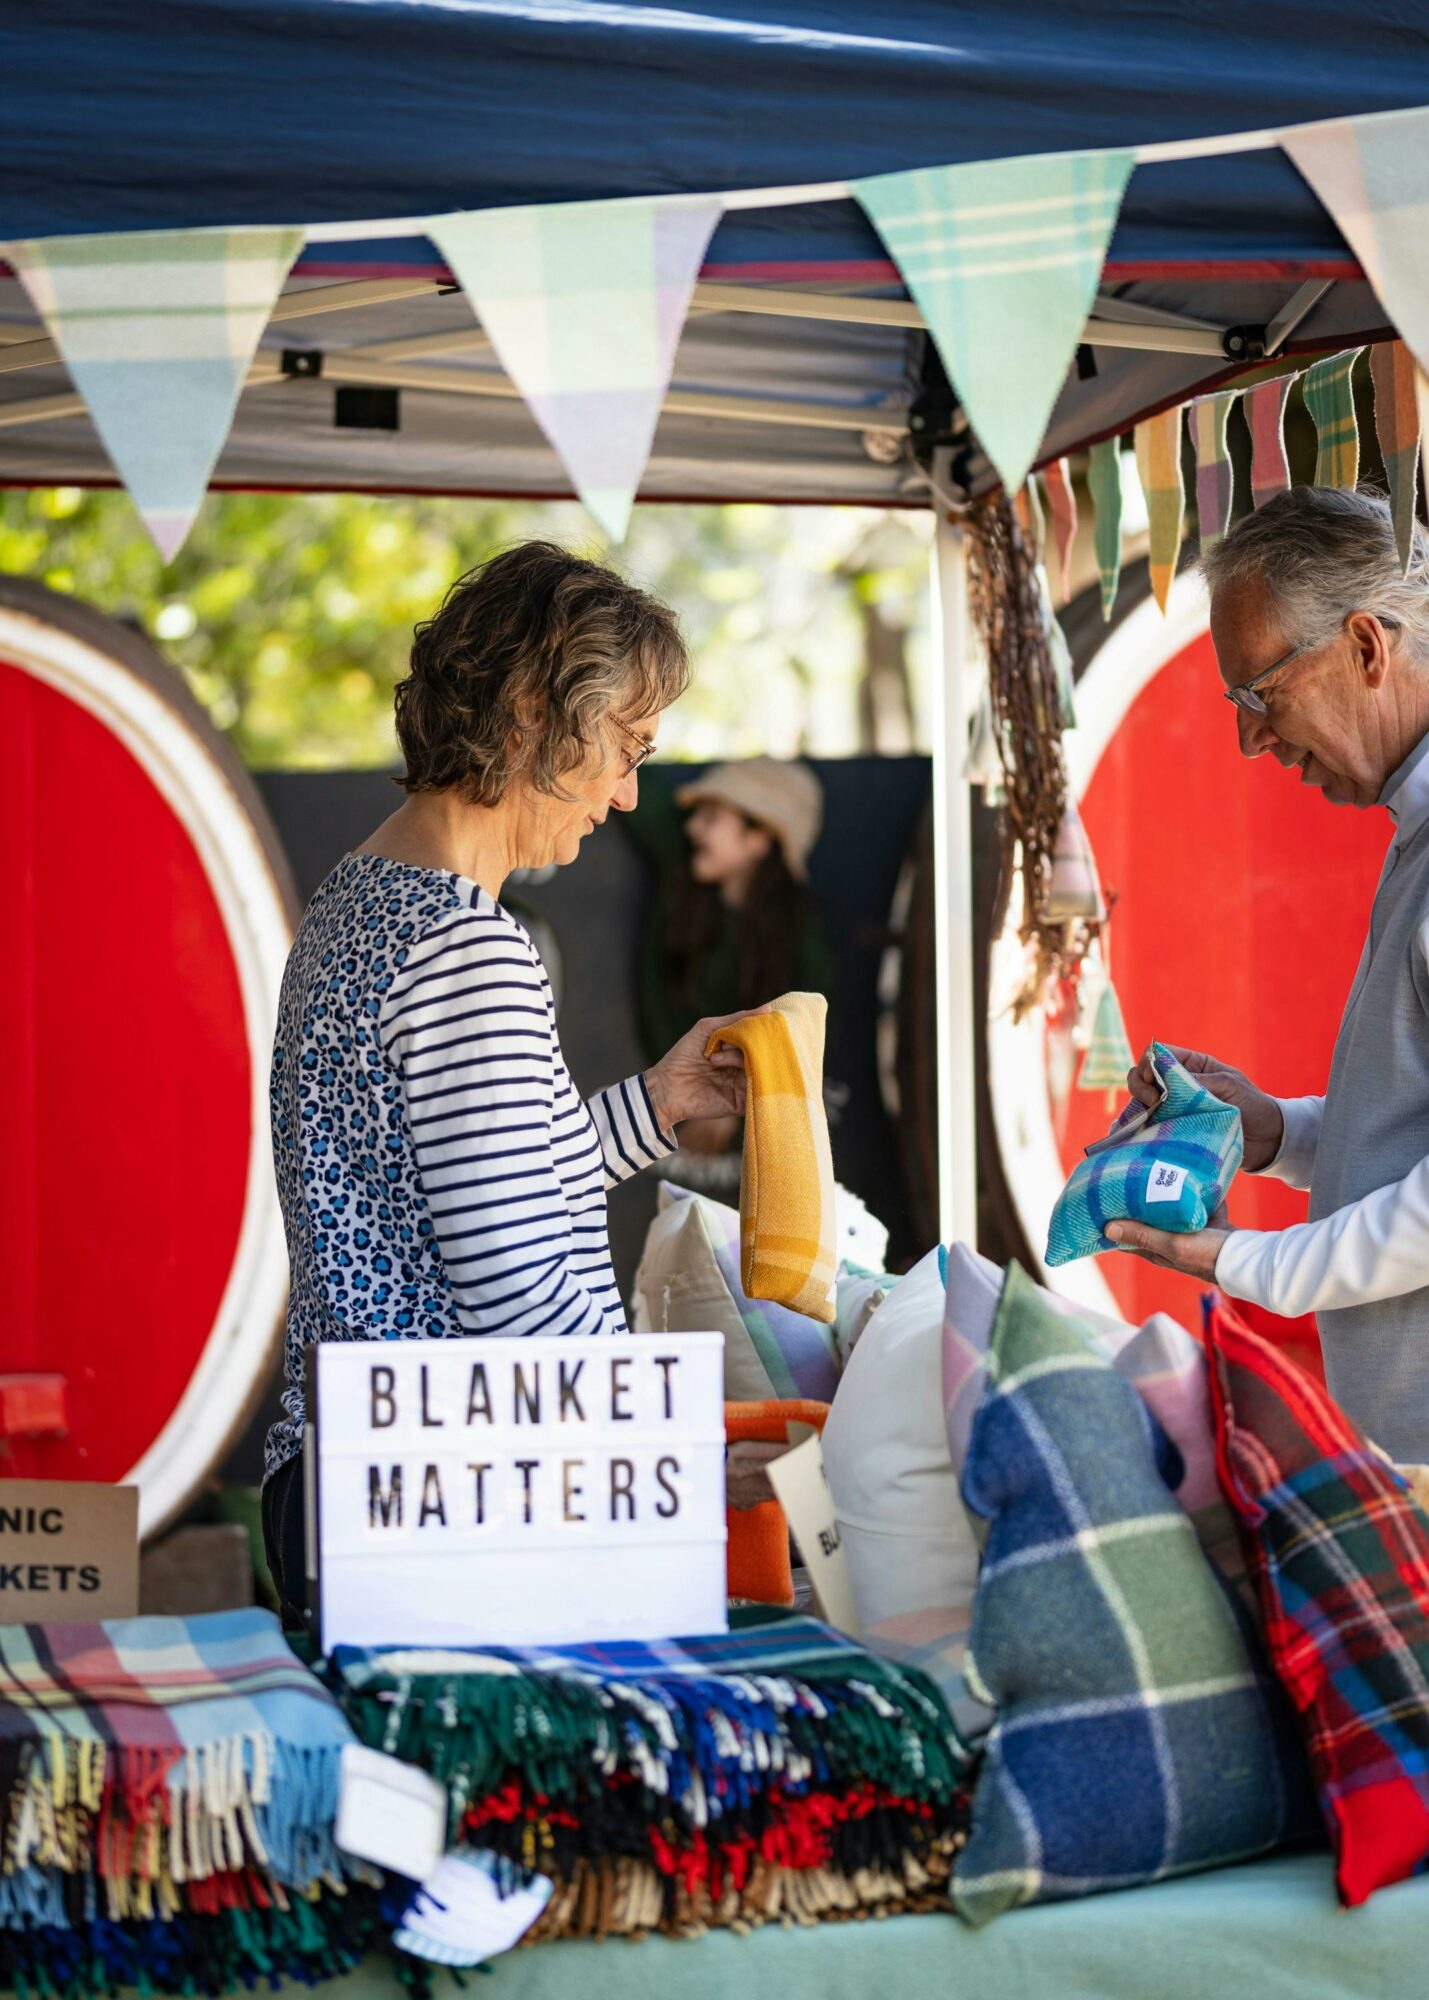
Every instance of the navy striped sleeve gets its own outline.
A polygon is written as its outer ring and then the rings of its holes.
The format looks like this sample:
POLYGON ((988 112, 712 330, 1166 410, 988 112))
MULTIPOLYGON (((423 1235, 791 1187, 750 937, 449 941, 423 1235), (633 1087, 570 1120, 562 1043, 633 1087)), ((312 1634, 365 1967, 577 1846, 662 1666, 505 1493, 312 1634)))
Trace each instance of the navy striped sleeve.
POLYGON ((608 1088, 589 1100, 588 1107, 600 1145, 607 1189, 620 1184, 642 1169, 658 1162, 675 1150, 676 1141, 660 1130, 643 1073, 608 1088))

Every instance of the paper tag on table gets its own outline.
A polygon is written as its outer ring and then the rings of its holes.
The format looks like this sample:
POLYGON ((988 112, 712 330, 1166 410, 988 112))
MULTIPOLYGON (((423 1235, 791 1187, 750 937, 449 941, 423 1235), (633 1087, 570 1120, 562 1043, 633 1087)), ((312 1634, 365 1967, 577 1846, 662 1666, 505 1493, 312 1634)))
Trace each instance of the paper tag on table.
POLYGON ((480 1851, 467 1850, 446 1855, 423 1883, 393 1935, 397 1948, 434 1963, 469 1968, 512 1948, 542 1913, 554 1890, 551 1880, 535 1875, 528 1884, 504 1888, 498 1879, 496 1858, 480 1851))
POLYGON ((832 1496, 825 1473, 820 1438, 816 1433, 770 1464, 767 1472, 808 1570, 816 1606, 823 1621, 850 1636, 860 1637, 860 1628, 832 1496))
POLYGON ((398 1874, 423 1882, 441 1862, 446 1843, 448 1804, 447 1788, 423 1770, 360 1744, 348 1744, 342 1751, 340 1792, 335 1832, 336 1843, 344 1851, 398 1874))

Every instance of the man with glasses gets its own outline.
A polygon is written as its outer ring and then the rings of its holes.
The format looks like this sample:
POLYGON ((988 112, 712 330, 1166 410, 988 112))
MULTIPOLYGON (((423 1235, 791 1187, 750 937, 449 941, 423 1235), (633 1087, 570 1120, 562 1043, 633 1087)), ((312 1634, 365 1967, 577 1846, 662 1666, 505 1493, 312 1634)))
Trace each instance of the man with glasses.
MULTIPOLYGON (((1416 523, 1408 573, 1401 569, 1389 506, 1375 494, 1296 488, 1239 522, 1201 561, 1211 595, 1211 634, 1244 756, 1268 755, 1335 805, 1386 808, 1394 825, 1361 959, 1344 1011, 1324 1096, 1277 1100, 1235 1069, 1197 1050, 1177 1049, 1180 1060, 1243 1115, 1246 1167, 1310 1191, 1309 1221, 1274 1233, 1217 1226, 1183 1236, 1129 1222, 1110 1225, 1108 1237, 1156 1262, 1218 1283, 1227 1293, 1284 1315, 1317 1314, 1330 1390, 1375 1441, 1402 1463, 1429 1461, 1429 534, 1416 523)), ((1157 1098, 1146 1060, 1129 1073, 1128 1087, 1144 1103, 1157 1098)))

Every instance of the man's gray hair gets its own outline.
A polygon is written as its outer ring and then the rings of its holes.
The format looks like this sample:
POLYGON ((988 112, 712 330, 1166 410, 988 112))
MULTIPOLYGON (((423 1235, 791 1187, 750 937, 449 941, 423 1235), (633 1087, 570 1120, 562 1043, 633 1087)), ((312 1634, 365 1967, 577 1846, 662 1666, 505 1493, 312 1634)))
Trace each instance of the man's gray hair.
POLYGON ((1296 487, 1271 498, 1202 555, 1199 566, 1212 592, 1234 582, 1257 581, 1277 608, 1287 643, 1308 644, 1331 638, 1349 612, 1363 609, 1399 623, 1416 658, 1429 661, 1429 533, 1416 519, 1408 573, 1402 572, 1390 507, 1385 498, 1375 492, 1296 487))

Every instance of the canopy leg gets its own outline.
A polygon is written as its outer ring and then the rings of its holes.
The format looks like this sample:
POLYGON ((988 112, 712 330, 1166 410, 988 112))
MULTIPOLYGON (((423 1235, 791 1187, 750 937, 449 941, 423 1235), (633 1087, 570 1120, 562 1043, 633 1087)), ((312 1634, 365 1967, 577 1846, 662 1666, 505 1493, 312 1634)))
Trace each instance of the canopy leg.
POLYGON ((936 533, 932 552, 933 816, 936 993, 937 1111, 940 1234, 944 1243, 959 1239, 975 1247, 977 1238, 975 1030, 973 946, 973 866, 970 788, 965 775, 969 697, 967 649, 967 563, 964 531, 941 502, 935 502, 936 533))

